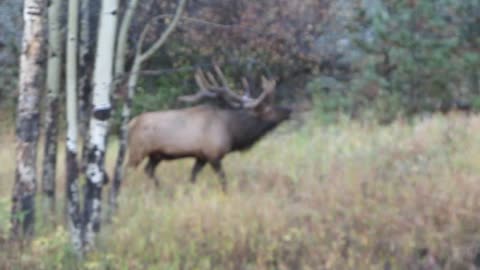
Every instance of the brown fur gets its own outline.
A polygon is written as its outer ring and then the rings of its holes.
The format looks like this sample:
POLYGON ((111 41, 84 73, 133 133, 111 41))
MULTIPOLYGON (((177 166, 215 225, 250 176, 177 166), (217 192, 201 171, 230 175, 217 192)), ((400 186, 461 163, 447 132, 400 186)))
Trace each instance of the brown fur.
POLYGON ((160 161, 189 157, 195 158, 196 162, 192 170, 191 181, 195 181, 196 176, 208 161, 220 177, 224 189, 226 188, 225 177, 221 164, 222 158, 231 151, 242 151, 250 148, 263 136, 283 121, 290 117, 290 109, 275 107, 267 105, 259 106, 254 109, 222 109, 218 107, 209 105, 201 105, 184 109, 150 112, 144 113, 132 119, 129 124, 128 148, 129 150, 128 167, 136 167, 146 158, 150 159, 145 168, 146 173, 154 179, 158 185, 158 181, 153 172, 160 161))
POLYGON ((214 160, 220 158, 224 153, 228 151, 228 140, 225 128, 222 126, 224 121, 223 117, 218 114, 217 110, 209 106, 197 106, 187 109, 145 113, 133 119, 129 125, 129 166, 137 166, 146 157, 152 154, 163 155, 169 159, 177 157, 185 157, 189 156, 200 157, 209 160, 214 160))

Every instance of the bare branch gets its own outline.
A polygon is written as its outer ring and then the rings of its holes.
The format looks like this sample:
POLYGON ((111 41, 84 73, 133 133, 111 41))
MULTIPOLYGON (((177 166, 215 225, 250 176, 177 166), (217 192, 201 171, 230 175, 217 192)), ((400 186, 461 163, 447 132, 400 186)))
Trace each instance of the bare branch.
POLYGON ((239 25, 241 24, 221 24, 205 20, 196 18, 186 17, 182 17, 181 20, 188 22, 202 24, 210 26, 217 28, 225 29, 240 28, 247 28, 244 26, 239 25))
POLYGON ((129 0, 128 4, 124 18, 121 24, 118 36, 117 44, 116 57, 115 66, 114 68, 116 77, 124 73, 125 65, 125 54, 127 50, 127 41, 128 33, 135 10, 138 4, 139 0, 129 0))
POLYGON ((142 51, 143 43, 145 39, 147 34, 150 29, 152 23, 160 19, 170 17, 173 15, 171 14, 162 14, 154 17, 149 20, 143 29, 138 42, 136 50, 136 57, 140 57, 142 53, 142 51))
POLYGON ((140 35, 138 43, 136 49, 135 58, 140 58, 141 52, 146 35, 147 34, 150 27, 150 23, 147 23, 145 27, 143 29, 140 35))
MULTIPOLYGON (((186 17, 180 17, 179 20, 187 22, 194 23, 202 24, 217 28, 229 29, 236 28, 245 28, 237 24, 233 24, 229 25, 216 23, 196 18, 186 17)), ((149 20, 146 25, 142 31, 138 44, 137 49, 137 54, 140 55, 141 53, 141 48, 143 45, 144 40, 147 33, 150 29, 149 28, 153 22, 157 21, 157 20, 165 18, 173 17, 177 16, 174 14, 162 14, 154 17, 149 20)))
POLYGON ((176 11, 175 15, 172 21, 168 26, 166 30, 165 30, 157 41, 145 52, 140 55, 140 58, 141 62, 142 62, 151 57, 165 42, 170 34, 172 33, 176 26, 184 9, 186 4, 186 0, 180 0, 179 4, 176 11))

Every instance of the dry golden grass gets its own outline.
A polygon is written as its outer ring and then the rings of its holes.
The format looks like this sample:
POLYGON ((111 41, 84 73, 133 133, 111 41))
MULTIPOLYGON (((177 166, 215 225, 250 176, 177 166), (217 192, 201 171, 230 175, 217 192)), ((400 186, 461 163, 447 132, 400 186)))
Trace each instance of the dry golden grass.
MULTIPOLYGON (((14 256, 11 251, 0 251, 0 268, 29 269, 33 265, 41 269, 70 269, 75 268, 98 269, 474 269, 475 263, 480 264, 480 216, 477 212, 480 207, 480 116, 449 115, 416 120, 412 125, 399 121, 389 126, 343 121, 335 125, 324 126, 311 122, 300 130, 288 133, 279 132, 270 136, 247 153, 228 156, 225 161, 230 187, 229 194, 223 194, 215 176, 209 168, 201 174, 198 183, 193 186, 187 181, 192 161, 168 162, 160 165, 156 172, 162 177, 162 187, 157 190, 141 171, 130 172, 120 195, 120 209, 112 224, 104 226, 98 242, 98 249, 82 263, 75 262, 68 248, 68 233, 60 226, 50 229, 39 226, 37 237, 21 256, 14 256)), ((5 235, 8 218, 9 202, 14 165, 13 136, 4 136, 0 153, 0 234, 5 235)), ((112 168, 116 146, 114 142, 109 147, 108 165, 112 168)), ((63 179, 63 162, 60 162, 59 181, 63 179)), ((63 149, 58 156, 63 160, 63 149)), ((63 193, 59 187, 59 198, 63 193)))

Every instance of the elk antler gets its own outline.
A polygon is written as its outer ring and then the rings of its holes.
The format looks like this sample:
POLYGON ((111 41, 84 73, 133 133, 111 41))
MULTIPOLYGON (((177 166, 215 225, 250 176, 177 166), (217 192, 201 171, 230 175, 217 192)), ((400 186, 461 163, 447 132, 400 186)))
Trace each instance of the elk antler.
POLYGON ((243 97, 239 95, 233 91, 229 88, 228 83, 223 73, 219 67, 215 62, 213 65, 213 66, 216 73, 222 83, 222 87, 221 87, 217 90, 220 90, 224 92, 224 94, 228 96, 228 97, 236 102, 243 103, 244 101, 243 97))
POLYGON ((205 97, 212 98, 217 97, 217 94, 208 90, 206 85, 205 85, 203 73, 201 70, 197 70, 194 75, 195 81, 197 85, 200 89, 197 93, 191 95, 187 95, 181 96, 177 99, 184 102, 189 102, 194 103, 192 102, 197 102, 205 97))
POLYGON ((260 104, 269 96, 271 96, 275 89, 276 84, 276 80, 274 79, 269 80, 262 76, 262 78, 261 76, 263 92, 255 99, 251 99, 245 102, 244 105, 245 108, 254 108, 258 106, 260 104))
POLYGON ((218 77, 219 77, 222 82, 224 87, 219 89, 224 91, 228 96, 236 101, 241 103, 242 107, 247 108, 254 108, 261 104, 265 99, 272 94, 275 89, 276 81, 273 79, 269 80, 262 76, 262 84, 263 92, 256 99, 252 99, 250 95, 250 90, 248 82, 245 78, 242 79, 242 83, 244 88, 245 94, 243 97, 237 94, 228 87, 228 83, 223 73, 216 63, 213 64, 214 68, 218 77))
POLYGON ((248 82, 246 78, 244 76, 242 79, 242 85, 244 89, 244 97, 242 98, 246 99, 244 98, 249 98, 251 95, 250 87, 248 82))
POLYGON ((217 80, 213 74, 209 72, 206 73, 199 69, 195 73, 194 77, 197 85, 199 89, 195 94, 182 96, 178 98, 178 100, 191 103, 200 101, 204 98, 215 98, 222 97, 224 101, 228 103, 231 107, 237 108, 242 107, 241 97, 237 97, 235 93, 231 90, 229 88, 225 78, 217 66, 216 71, 217 75, 223 83, 222 87, 217 81, 217 80))
POLYGON ((177 99, 184 102, 197 102, 205 97, 210 98, 222 97, 229 105, 235 108, 243 107, 244 108, 255 108, 264 101, 266 97, 270 95, 274 91, 275 85, 275 80, 267 80, 262 75, 262 82, 263 92, 256 99, 250 98, 250 89, 248 83, 245 78, 242 79, 245 95, 241 96, 229 88, 228 83, 223 73, 217 64, 213 63, 214 70, 222 85, 220 85, 215 77, 212 73, 208 72, 205 74, 202 70, 198 69, 194 74, 195 81, 200 90, 196 94, 182 96, 177 99))

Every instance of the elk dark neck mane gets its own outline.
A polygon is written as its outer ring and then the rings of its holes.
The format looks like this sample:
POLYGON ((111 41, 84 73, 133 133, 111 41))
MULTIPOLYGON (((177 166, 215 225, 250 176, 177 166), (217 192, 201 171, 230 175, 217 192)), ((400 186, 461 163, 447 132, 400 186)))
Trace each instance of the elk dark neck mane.
POLYGON ((232 139, 232 151, 242 151, 247 150, 251 147, 261 138, 274 128, 277 126, 278 122, 264 120, 257 116, 247 111, 243 110, 227 110, 228 116, 227 127, 232 139))

